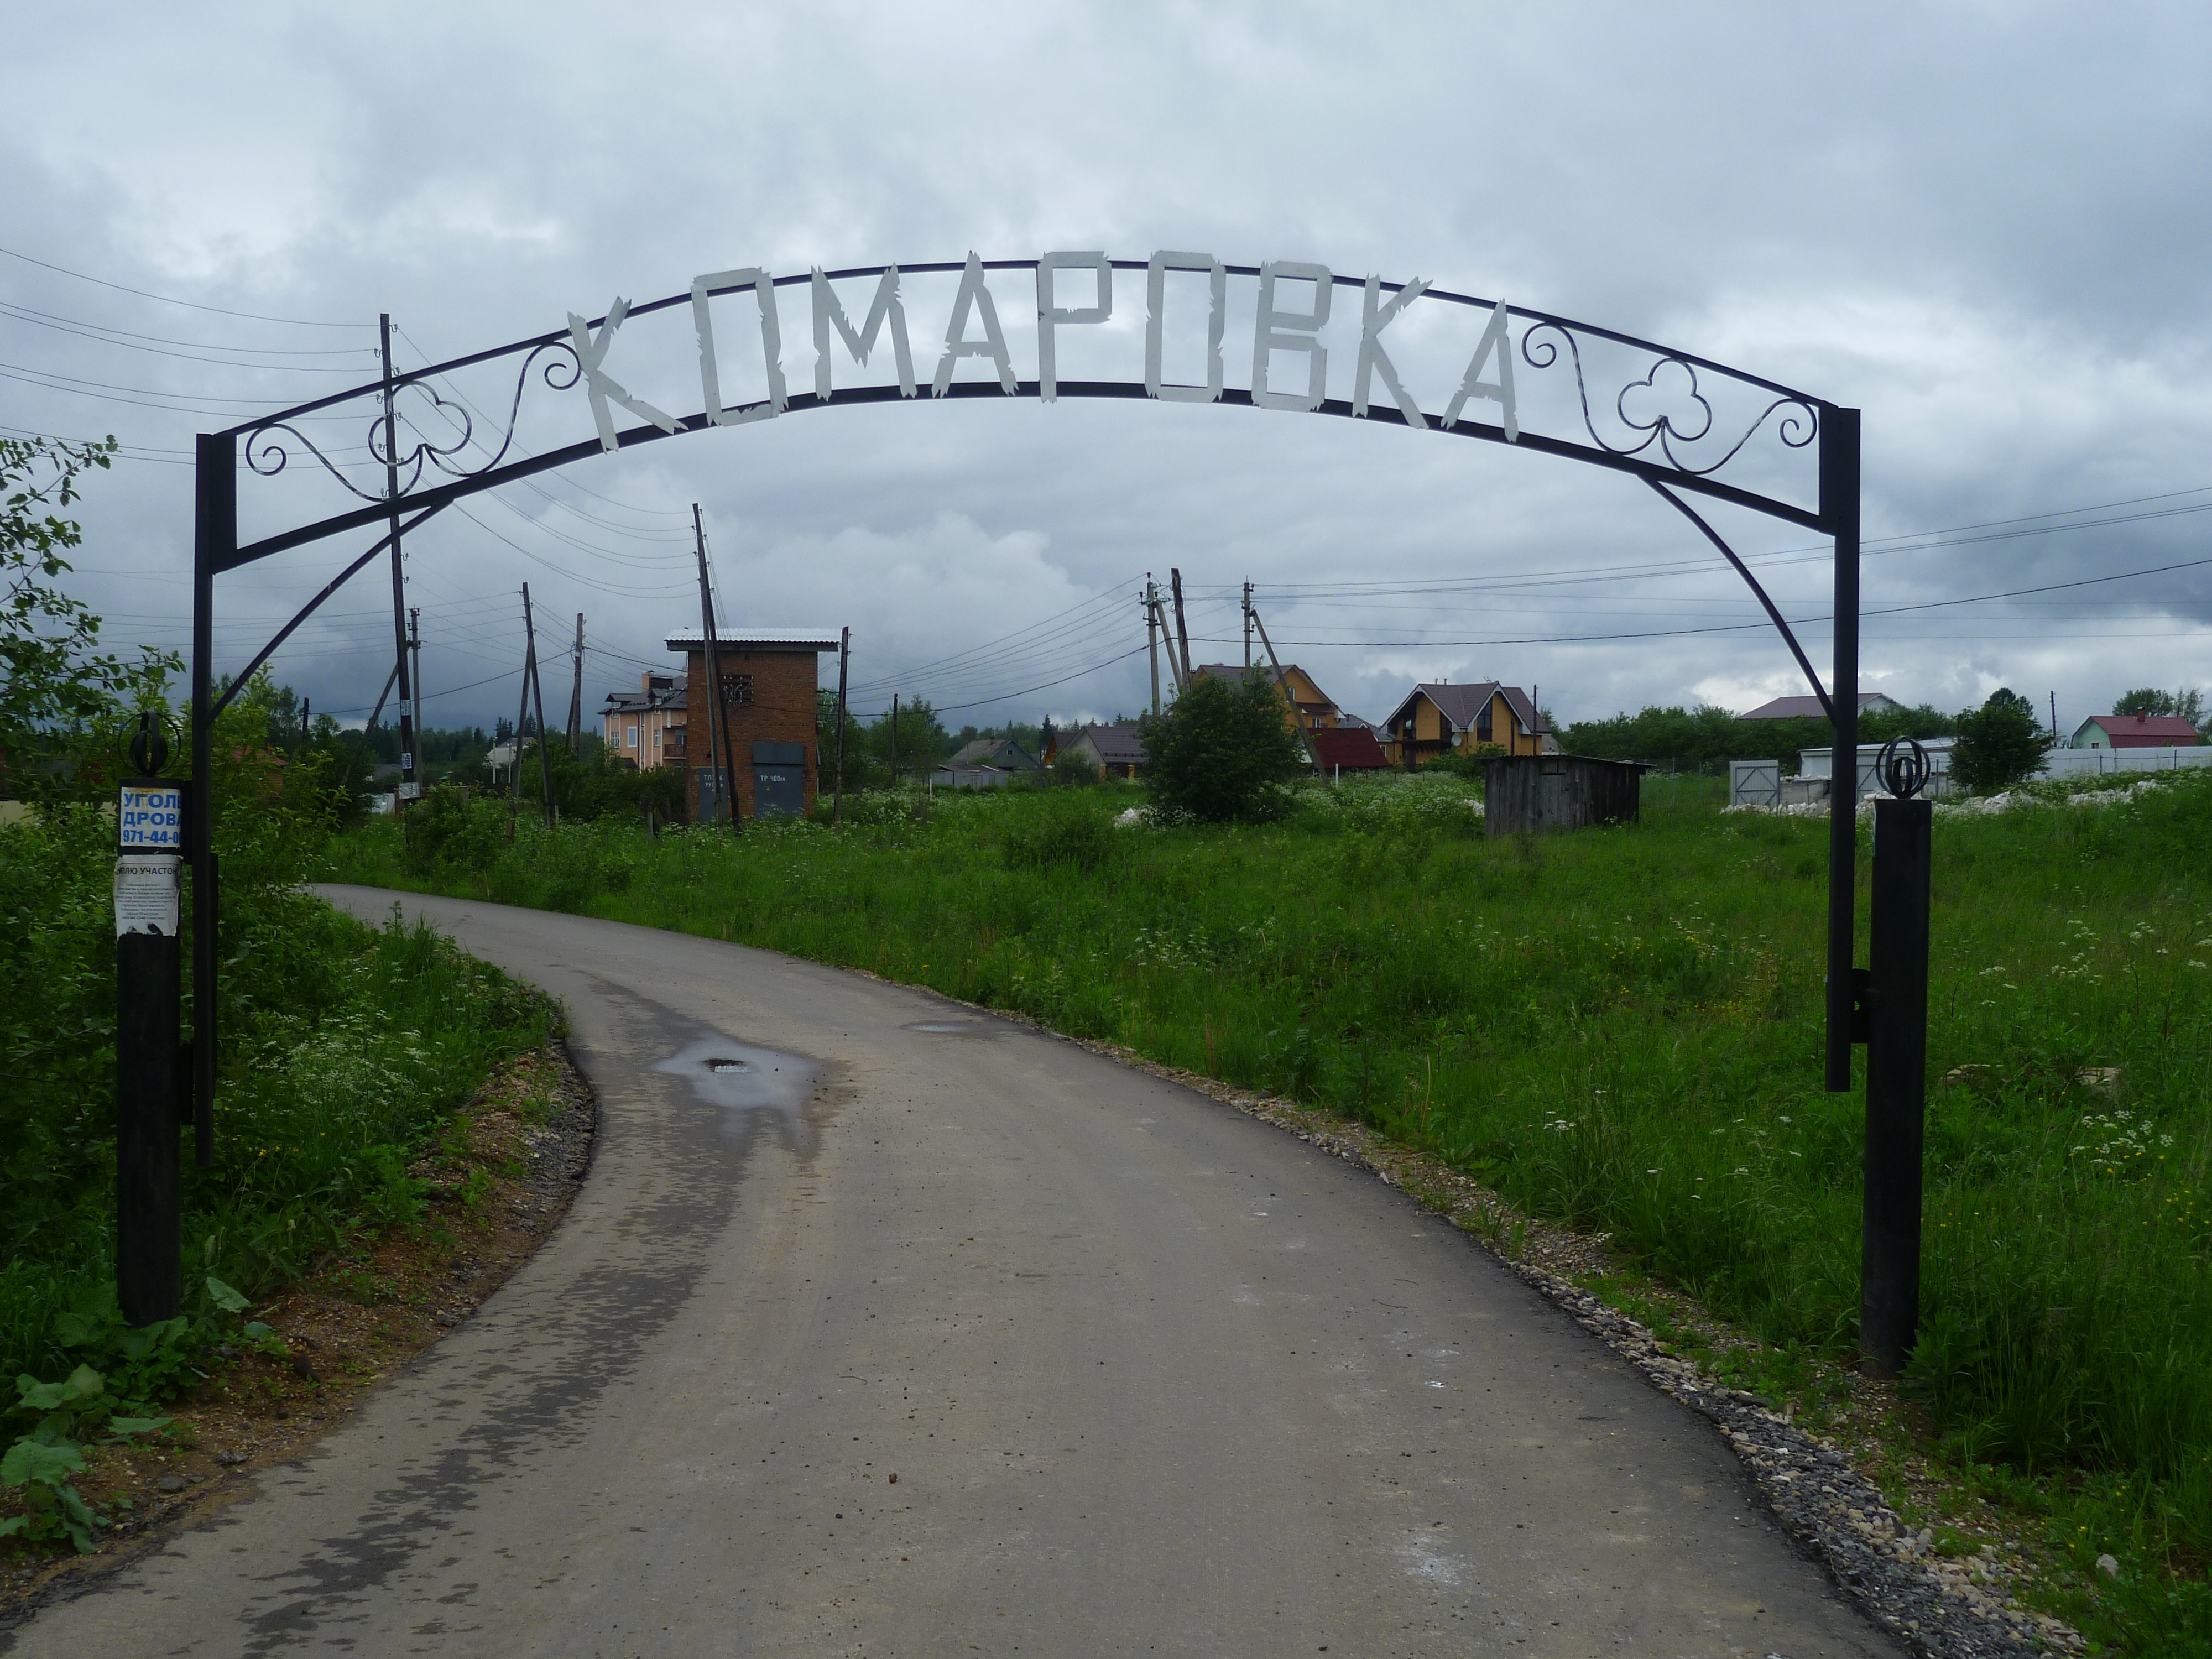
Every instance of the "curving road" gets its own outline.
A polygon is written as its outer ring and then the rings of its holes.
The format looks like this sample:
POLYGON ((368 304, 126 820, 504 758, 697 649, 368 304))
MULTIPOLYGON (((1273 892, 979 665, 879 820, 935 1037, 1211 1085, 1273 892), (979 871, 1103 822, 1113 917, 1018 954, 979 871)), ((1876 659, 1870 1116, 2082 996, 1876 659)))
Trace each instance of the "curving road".
MULTIPOLYGON (((0 1638, 9 1656, 459 1655, 601 1659, 743 1656, 1283 1655, 1893 1656, 1764 1516, 1719 1438, 1461 1237, 1371 1178, 1234 1110, 1068 1044, 912 991, 763 952, 617 924, 412 896, 405 908, 567 1001, 575 1054, 605 1109, 595 1169, 552 1239, 481 1310, 300 1462, 264 1474, 260 1493, 0 1638)), ((332 887, 326 896, 365 917, 387 914, 393 894, 332 887)))

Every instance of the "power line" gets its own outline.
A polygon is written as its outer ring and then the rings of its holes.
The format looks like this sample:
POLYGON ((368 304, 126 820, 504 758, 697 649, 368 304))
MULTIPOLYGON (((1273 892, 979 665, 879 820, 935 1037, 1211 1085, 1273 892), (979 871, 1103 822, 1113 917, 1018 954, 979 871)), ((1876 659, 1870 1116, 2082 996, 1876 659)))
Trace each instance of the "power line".
POLYGON ((142 290, 58 265, 0 246, 0 254, 52 271, 117 291, 197 311, 291 326, 328 328, 371 328, 376 325, 369 323, 331 322, 278 318, 214 307, 142 290))
POLYGON ((120 344, 135 341, 204 351, 244 353, 264 356, 375 356, 376 348, 370 346, 347 348, 267 348, 187 341, 118 329, 85 319, 42 311, 13 301, 0 300, 0 312, 15 316, 20 320, 33 321, 72 331, 82 331, 94 337, 113 337, 106 343, 120 344))

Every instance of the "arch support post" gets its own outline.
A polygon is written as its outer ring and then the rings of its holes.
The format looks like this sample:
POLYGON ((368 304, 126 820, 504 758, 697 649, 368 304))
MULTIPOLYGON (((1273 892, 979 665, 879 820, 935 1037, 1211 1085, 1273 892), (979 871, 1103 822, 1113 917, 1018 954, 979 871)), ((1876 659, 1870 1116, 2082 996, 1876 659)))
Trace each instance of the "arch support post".
POLYGON ((1820 518, 1833 538, 1833 662, 1831 701, 1833 740, 1830 803, 1831 858, 1827 932, 1826 1088, 1832 1092, 1849 1091, 1859 988, 1855 967, 1855 916, 1861 460, 1860 410, 1830 406, 1824 409, 1820 434, 1819 491, 1820 518))
POLYGON ((235 556, 237 547, 237 459, 235 434, 215 434, 197 438, 195 473, 194 605, 191 672, 191 787, 187 801, 187 854, 192 875, 191 981, 193 1036, 190 1050, 196 1164, 210 1168, 215 1161, 213 1103, 216 1064, 219 902, 217 860, 211 840, 214 799, 212 772, 213 739, 216 714, 212 683, 213 577, 235 556))

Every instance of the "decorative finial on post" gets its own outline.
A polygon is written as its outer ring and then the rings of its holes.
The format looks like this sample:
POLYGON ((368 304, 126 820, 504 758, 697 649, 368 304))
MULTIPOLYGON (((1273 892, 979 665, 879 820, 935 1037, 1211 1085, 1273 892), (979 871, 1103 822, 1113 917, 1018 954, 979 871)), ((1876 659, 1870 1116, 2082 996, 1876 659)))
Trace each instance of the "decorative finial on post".
POLYGON ((1927 753, 1918 741, 1902 736, 1892 738, 1879 753, 1876 771, 1887 792, 1896 799, 1909 799, 1917 795, 1929 779, 1930 765, 1927 753))

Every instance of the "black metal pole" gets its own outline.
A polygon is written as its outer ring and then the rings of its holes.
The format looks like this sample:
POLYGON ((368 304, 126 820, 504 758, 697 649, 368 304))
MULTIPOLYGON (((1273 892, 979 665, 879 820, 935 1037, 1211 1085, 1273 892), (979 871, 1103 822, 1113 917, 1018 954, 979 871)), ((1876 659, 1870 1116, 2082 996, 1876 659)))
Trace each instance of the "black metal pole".
POLYGON ((387 497, 391 502, 390 546, 396 653, 400 665, 398 689, 399 702, 401 787, 396 799, 402 804, 410 796, 407 787, 416 782, 416 720, 410 696, 411 678, 404 579, 391 343, 392 329, 388 314, 380 314, 383 388, 382 392, 384 444, 387 477, 387 497))
POLYGON ((198 434, 195 462, 194 608, 192 651, 192 786, 187 798, 187 852, 192 868, 192 1102, 197 1165, 206 1169, 215 1163, 213 1108, 217 1058, 219 929, 220 922, 219 866, 212 840, 214 805, 213 754, 212 617, 214 572, 237 551, 236 439, 231 434, 198 434))
POLYGON ((179 861, 173 852, 126 852, 118 859, 116 1069, 117 1085, 117 1295, 125 1323, 137 1328, 175 1317, 181 1310, 181 1193, 179 1038, 181 982, 181 945, 177 930, 179 861), (157 931, 137 931, 125 908, 137 895, 163 890, 167 913, 151 923, 157 931))
POLYGON ((720 790, 733 834, 741 832, 728 715, 719 665, 719 647, 701 507, 694 502, 695 543, 702 595, 704 658, 708 682, 710 763, 721 786, 720 790))
POLYGON ((1833 739, 1832 772, 1826 1000, 1826 1089, 1845 1092, 1851 1087, 1851 1050, 1855 990, 1854 958, 1861 461, 1859 410, 1828 406, 1823 411, 1820 442, 1819 492, 1821 519, 1833 538, 1833 680, 1830 697, 1833 739))
POLYGON ((1869 942, 1872 1013, 1866 1074, 1861 1347, 1863 1367, 1875 1376, 1898 1376, 1917 1338, 1920 1268, 1932 843, 1932 805, 1923 799, 1876 800, 1869 942))
POLYGON ((841 629, 835 758, 836 777, 833 785, 833 828, 840 823, 842 816, 842 791, 845 745, 846 709, 850 629, 848 626, 841 629))

